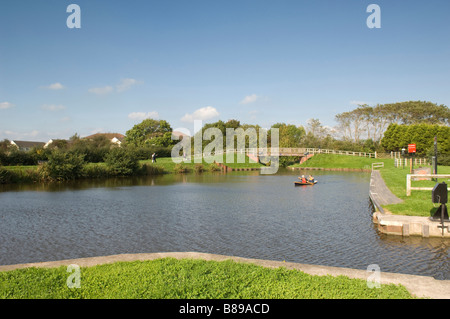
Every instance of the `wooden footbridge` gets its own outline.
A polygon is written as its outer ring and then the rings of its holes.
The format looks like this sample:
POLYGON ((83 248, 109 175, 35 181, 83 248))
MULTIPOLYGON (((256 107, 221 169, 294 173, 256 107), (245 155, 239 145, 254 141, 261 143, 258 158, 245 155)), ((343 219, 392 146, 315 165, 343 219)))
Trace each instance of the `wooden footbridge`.
MULTIPOLYGON (((300 157, 300 163, 304 162, 312 156, 316 154, 334 154, 352 156, 364 157, 373 158, 377 158, 377 153, 359 152, 347 151, 335 150, 316 148, 246 148, 244 149, 229 149, 216 151, 213 155, 211 154, 208 156, 213 156, 229 154, 244 154, 256 162, 258 162, 260 157, 273 156, 291 156, 300 157)), ((193 158, 202 157, 208 157, 207 155, 198 153, 200 154, 194 154, 193 158)))
POLYGON ((315 148, 246 148, 244 149, 234 149, 217 152, 216 151, 216 155, 232 153, 239 154, 245 154, 248 156, 291 156, 304 157, 309 155, 320 154, 334 154, 343 155, 364 157, 373 158, 377 158, 377 153, 359 152, 346 151, 325 149, 315 148))

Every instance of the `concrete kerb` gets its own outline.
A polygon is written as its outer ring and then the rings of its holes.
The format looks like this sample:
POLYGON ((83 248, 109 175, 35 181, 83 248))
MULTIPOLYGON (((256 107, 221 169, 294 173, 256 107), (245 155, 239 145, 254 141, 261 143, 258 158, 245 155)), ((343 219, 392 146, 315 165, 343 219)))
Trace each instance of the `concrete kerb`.
MULTIPOLYGON (((238 262, 244 262, 272 268, 284 267, 288 269, 296 269, 311 275, 326 276, 324 275, 339 276, 344 276, 357 279, 367 280, 372 273, 367 271, 355 269, 306 264, 249 258, 194 252, 167 252, 165 253, 153 253, 125 254, 54 261, 0 266, 0 271, 8 271, 16 269, 31 267, 42 267, 47 268, 65 266, 75 264, 81 267, 88 267, 108 263, 151 260, 169 257, 179 259, 198 259, 216 261, 232 260, 238 262)), ((392 273, 380 272, 380 284, 400 284, 406 287, 410 293, 419 298, 444 299, 450 299, 450 280, 437 280, 431 277, 392 273)))

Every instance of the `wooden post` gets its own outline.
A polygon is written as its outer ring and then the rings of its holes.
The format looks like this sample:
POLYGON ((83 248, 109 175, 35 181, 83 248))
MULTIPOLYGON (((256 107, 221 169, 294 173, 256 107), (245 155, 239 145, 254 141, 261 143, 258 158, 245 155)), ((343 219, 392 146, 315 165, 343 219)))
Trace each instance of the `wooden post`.
POLYGON ((406 188, 406 192, 407 194, 405 195, 410 196, 411 194, 411 175, 409 174, 407 175, 406 188))

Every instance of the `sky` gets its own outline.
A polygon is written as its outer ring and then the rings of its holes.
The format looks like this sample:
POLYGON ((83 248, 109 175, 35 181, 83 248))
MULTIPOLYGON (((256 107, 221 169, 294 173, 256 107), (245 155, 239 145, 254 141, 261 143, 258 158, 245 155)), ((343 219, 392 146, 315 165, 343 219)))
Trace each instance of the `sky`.
POLYGON ((450 106, 450 0, 415 1, 311 0, 272 1, 260 0, 160 0, 107 1, 103 0, 1 0, 0 5, 0 139, 39 141, 61 138, 67 139, 76 133, 81 137, 100 132, 124 133, 146 118, 167 120, 173 128, 194 133, 193 120, 201 120, 203 124, 220 120, 238 119, 241 123, 256 124, 268 128, 276 122, 306 126, 308 119, 317 118, 324 125, 333 127, 335 115, 356 108, 358 104, 372 105, 413 100, 429 101, 450 106), (374 11, 366 12, 369 4, 377 4, 380 10, 379 28, 369 28, 367 20, 372 21, 374 11), (74 11, 66 9, 72 3, 80 7, 80 28, 70 28, 74 11))

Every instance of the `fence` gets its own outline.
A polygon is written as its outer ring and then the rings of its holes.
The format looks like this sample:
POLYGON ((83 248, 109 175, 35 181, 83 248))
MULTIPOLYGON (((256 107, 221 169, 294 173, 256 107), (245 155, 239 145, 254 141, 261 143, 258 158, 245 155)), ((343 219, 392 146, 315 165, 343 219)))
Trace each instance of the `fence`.
POLYGON ((376 168, 383 168, 384 166, 384 162, 379 162, 377 163, 372 163, 372 171, 376 168))
MULTIPOLYGON (((411 158, 394 158, 394 167, 407 167, 411 162, 411 158)), ((429 160, 426 158, 413 158, 412 161, 414 165, 429 165, 429 160)))
POLYGON ((339 150, 322 149, 310 148, 306 148, 306 152, 310 154, 331 154, 344 155, 355 156, 373 158, 377 158, 377 152, 374 153, 362 152, 345 151, 339 150))
MULTIPOLYGON (((377 152, 373 153, 365 152, 359 152, 336 150, 329 149, 311 148, 272 148, 257 148, 235 149, 231 149, 219 150, 215 151, 215 154, 218 155, 230 153, 245 154, 257 155, 261 156, 266 155, 270 155, 272 151, 275 155, 279 154, 281 156, 303 156, 309 154, 332 154, 354 156, 373 158, 377 158, 377 152)), ((200 156, 203 154, 199 153, 194 156, 200 156)))
POLYGON ((426 190, 430 191, 434 188, 430 187, 413 187, 411 186, 411 182, 412 178, 416 177, 425 178, 450 178, 450 174, 407 174, 406 179, 406 195, 409 196, 411 195, 411 191, 414 190, 426 190))

